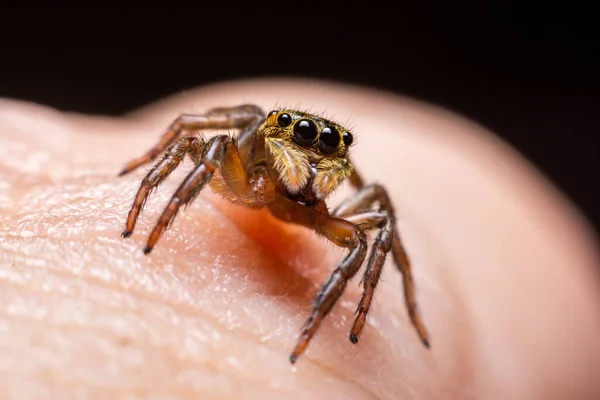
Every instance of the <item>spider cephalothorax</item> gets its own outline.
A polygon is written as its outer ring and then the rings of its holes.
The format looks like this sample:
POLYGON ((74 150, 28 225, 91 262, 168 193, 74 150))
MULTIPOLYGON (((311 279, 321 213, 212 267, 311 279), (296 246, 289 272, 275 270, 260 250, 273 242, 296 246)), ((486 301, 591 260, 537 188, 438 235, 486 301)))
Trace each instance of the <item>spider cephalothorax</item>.
POLYGON ((144 252, 148 254, 175 217, 179 209, 193 200, 207 183, 218 193, 235 203, 255 208, 266 208, 278 219, 308 227, 341 247, 348 248, 348 253, 321 288, 315 299, 313 312, 304 326, 299 340, 290 357, 292 363, 303 353, 322 321, 342 294, 348 282, 358 271, 367 257, 367 230, 378 232, 372 245, 362 282, 364 290, 350 335, 350 341, 356 343, 364 325, 387 253, 391 252, 396 265, 403 275, 405 299, 410 318, 424 345, 429 346, 428 335, 417 311, 410 263, 402 246, 396 227, 394 208, 384 187, 378 184, 366 185, 348 158, 348 150, 353 141, 353 136, 347 129, 329 120, 310 113, 293 110, 274 110, 267 115, 257 106, 248 104, 234 107, 216 108, 199 115, 185 114, 178 117, 156 145, 145 154, 127 164, 121 176, 165 153, 163 158, 151 169, 142 182, 128 216, 123 237, 130 237, 149 193, 155 188, 176 168, 186 155, 194 162, 195 166, 175 192, 149 236, 144 252), (346 178, 359 191, 330 212, 324 201, 346 178), (202 129, 236 129, 239 133, 234 137, 219 135, 207 139, 193 132, 202 129))

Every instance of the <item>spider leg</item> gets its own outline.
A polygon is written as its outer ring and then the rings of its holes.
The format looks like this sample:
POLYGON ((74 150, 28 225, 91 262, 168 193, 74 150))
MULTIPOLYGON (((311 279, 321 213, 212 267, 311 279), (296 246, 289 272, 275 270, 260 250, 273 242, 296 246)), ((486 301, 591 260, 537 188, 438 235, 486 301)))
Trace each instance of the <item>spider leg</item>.
POLYGON ((387 192, 384 187, 378 184, 363 186, 356 195, 343 202, 332 212, 333 216, 350 220, 361 218, 366 222, 365 230, 374 229, 380 227, 380 231, 373 244, 366 270, 363 279, 363 295, 359 304, 357 317, 351 331, 350 340, 354 343, 358 342, 358 337, 364 325, 369 308, 373 298, 373 294, 380 277, 382 269, 387 253, 391 251, 396 266, 403 276, 403 282, 405 302, 411 322, 415 328, 423 344, 429 348, 430 344, 427 331, 418 312, 414 284, 410 262, 402 245, 396 226, 396 219, 393 206, 387 192), (379 211, 363 211, 377 202, 379 203, 379 211), (369 219, 368 213, 373 213, 369 219))
MULTIPOLYGON (((343 200, 340 204, 331 211, 331 215, 338 218, 342 218, 346 219, 347 216, 352 216, 354 217, 357 212, 368 212, 368 211, 378 199, 377 191, 373 186, 375 185, 363 186, 357 187, 358 190, 356 194, 343 200)), ((349 178, 357 177, 358 175, 354 171, 349 178)), ((362 179, 358 178, 360 181, 362 184, 362 179)))
MULTIPOLYGON (((367 315, 373 299, 374 292, 379 281, 383 268, 386 257, 391 249, 393 234, 393 227, 391 218, 384 214, 385 223, 375 240, 372 246, 371 251, 365 272, 362 280, 363 286, 363 294, 357 309, 357 315, 350 334, 350 341, 355 344, 358 342, 358 338, 365 324, 367 315)), ((374 220, 374 227, 378 223, 374 220)))
POLYGON ((128 215, 125 229, 122 233, 122 237, 127 238, 132 234, 139 215, 141 212, 151 191, 157 187, 174 171, 181 162, 187 153, 197 164, 205 143, 202 139, 190 136, 182 138, 173 144, 167 151, 162 160, 151 169, 143 180, 139 188, 132 206, 128 215))
POLYGON ((348 248, 349 252, 323 285, 315 298, 313 312, 304 325, 297 344, 290 356, 290 362, 295 363, 298 357, 303 353, 325 317, 336 303, 342 294, 348 282, 357 272, 365 259, 367 248, 367 238, 363 231, 355 225, 345 220, 324 216, 318 229, 323 234, 330 240, 339 246, 348 248))
POLYGON ((144 254, 149 254, 156 243, 164 231, 171 225, 181 206, 185 206, 195 199, 199 193, 210 180, 215 171, 220 165, 224 157, 227 142, 231 140, 228 136, 222 135, 211 138, 205 145, 202 159, 188 175, 180 185, 169 201, 148 239, 147 245, 144 249, 144 254))
MULTIPOLYGON (((364 180, 355 168, 352 172, 348 179, 350 183, 354 188, 358 190, 362 189, 365 185, 364 180)), ((352 162, 349 157, 349 161, 352 165, 352 162)))
POLYGON ((346 214, 341 218, 354 224, 358 226, 365 231, 377 228, 382 222, 388 218, 387 214, 383 212, 379 211, 373 211, 367 210, 365 211, 357 211, 356 213, 346 214))
POLYGON ((156 145, 151 148, 143 155, 127 163, 119 175, 120 177, 153 160, 159 155, 185 131, 207 129, 235 129, 242 128, 251 123, 255 123, 264 119, 264 113, 260 107, 248 104, 233 107, 215 108, 210 110, 204 114, 183 114, 174 120, 156 145))

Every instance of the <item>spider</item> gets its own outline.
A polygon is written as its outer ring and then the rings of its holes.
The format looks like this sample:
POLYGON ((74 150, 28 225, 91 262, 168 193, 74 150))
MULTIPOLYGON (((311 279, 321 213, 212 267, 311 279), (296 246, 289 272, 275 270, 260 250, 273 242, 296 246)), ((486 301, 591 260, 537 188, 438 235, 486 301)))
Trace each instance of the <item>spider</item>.
POLYGON ((348 157, 348 151, 353 142, 353 135, 341 125, 316 115, 291 109, 280 109, 266 113, 256 105, 244 104, 239 106, 214 108, 203 114, 183 114, 175 119, 156 145, 140 157, 129 162, 119 175, 124 175, 164 154, 161 160, 147 173, 140 186, 128 215, 123 238, 131 236, 138 217, 150 193, 188 156, 196 165, 176 190, 149 236, 144 253, 149 254, 163 233, 171 224, 180 208, 193 201, 206 184, 231 202, 253 208, 267 208, 276 218, 312 229, 338 246, 348 249, 347 254, 323 284, 314 300, 312 313, 305 323, 289 359, 292 364, 304 352, 320 325, 342 294, 349 280, 356 274, 367 257, 368 247, 366 232, 373 230, 378 232, 373 242, 362 281, 363 292, 349 336, 351 342, 356 344, 364 325, 387 254, 391 251, 395 264, 403 276, 405 302, 411 321, 423 344, 429 349, 428 334, 418 313, 410 264, 398 234, 394 209, 386 189, 378 184, 366 185, 348 157), (325 200, 346 178, 358 192, 330 212, 325 200), (207 139, 191 131, 205 129, 236 129, 238 136, 218 135, 207 139))

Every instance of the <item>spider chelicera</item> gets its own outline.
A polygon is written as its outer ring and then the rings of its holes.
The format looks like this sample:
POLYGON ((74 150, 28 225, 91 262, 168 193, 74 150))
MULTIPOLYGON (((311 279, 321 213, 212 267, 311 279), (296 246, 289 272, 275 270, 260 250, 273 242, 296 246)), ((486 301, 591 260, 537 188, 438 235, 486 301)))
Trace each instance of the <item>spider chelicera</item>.
POLYGON ((351 343, 356 343, 364 325, 387 254, 391 251, 395 264, 403 276, 405 301, 411 321, 424 345, 429 348, 428 334, 417 311, 414 286, 410 263, 401 243, 396 226, 394 208, 384 187, 378 184, 366 185, 348 158, 348 151, 353 141, 353 135, 342 126, 316 115, 290 109, 275 110, 266 114, 256 105, 247 104, 233 107, 214 108, 201 115, 184 114, 175 119, 158 143, 142 156, 129 162, 119 175, 126 174, 164 154, 162 158, 147 174, 140 186, 128 216, 122 236, 126 238, 132 234, 138 217, 149 194, 188 156, 195 165, 173 195, 149 236, 144 253, 149 254, 165 230, 173 221, 181 207, 190 203, 208 183, 216 192, 234 203, 253 208, 266 208, 276 217, 284 221, 301 225, 313 230, 337 245, 348 249, 348 253, 331 274, 316 296, 312 313, 303 327, 296 346, 289 357, 292 364, 303 353, 323 320, 341 296, 349 280, 356 274, 367 257, 368 247, 366 231, 376 230, 377 235, 371 247, 362 282, 364 290, 350 334, 351 343), (330 212, 324 201, 346 178, 358 192, 330 212), (235 129, 238 133, 235 137, 219 135, 206 139, 194 132, 202 129, 235 129))

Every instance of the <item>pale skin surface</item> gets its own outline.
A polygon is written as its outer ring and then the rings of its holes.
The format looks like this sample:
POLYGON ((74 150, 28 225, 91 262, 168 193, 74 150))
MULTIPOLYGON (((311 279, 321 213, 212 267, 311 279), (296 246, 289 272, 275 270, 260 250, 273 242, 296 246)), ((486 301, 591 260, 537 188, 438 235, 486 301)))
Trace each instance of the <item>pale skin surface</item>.
MULTIPOLYGON (((121 119, 61 113, 41 106, 7 100, 0 103, 0 398, 118 398, 281 399, 526 399, 593 398, 600 394, 600 290, 598 241, 581 215, 531 167, 484 129, 438 108, 377 92, 320 82, 290 81, 246 81, 208 87, 176 95, 121 119), (126 215, 146 168, 119 179, 116 175, 127 161, 145 152, 178 114, 249 102, 270 109, 276 104, 323 112, 344 124, 349 121, 358 143, 353 148, 353 161, 368 180, 386 184, 396 205, 400 231, 413 264, 418 302, 431 339, 431 350, 424 349, 408 320, 402 297, 400 277, 389 259, 367 324, 357 346, 347 339, 360 293, 357 276, 294 368, 287 361, 317 288, 344 253, 307 230, 282 224, 263 211, 250 211, 224 202, 207 189, 175 222, 148 257, 142 253, 147 235, 165 203, 191 165, 189 161, 169 179, 150 200, 131 239, 120 238, 126 215)), ((346 186, 329 202, 331 207, 350 191, 346 186)))

